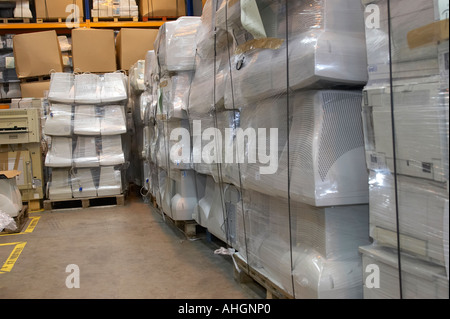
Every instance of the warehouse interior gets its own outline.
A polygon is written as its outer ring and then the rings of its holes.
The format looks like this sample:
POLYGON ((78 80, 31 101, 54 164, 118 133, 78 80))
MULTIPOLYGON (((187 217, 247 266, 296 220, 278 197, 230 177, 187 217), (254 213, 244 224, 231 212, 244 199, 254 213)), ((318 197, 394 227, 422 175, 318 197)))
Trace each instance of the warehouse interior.
POLYGON ((449 299, 449 0, 99 0, 0 0, 0 237, 0 299, 445 299, 449 299))

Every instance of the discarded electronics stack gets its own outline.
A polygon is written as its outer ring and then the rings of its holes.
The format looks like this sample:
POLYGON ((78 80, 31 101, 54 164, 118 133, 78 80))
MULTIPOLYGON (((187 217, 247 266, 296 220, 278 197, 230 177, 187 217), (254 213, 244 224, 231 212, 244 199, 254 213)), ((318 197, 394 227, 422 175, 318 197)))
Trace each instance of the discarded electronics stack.
POLYGON ((123 136, 127 131, 125 111, 125 105, 127 101, 127 77, 122 73, 92 74, 52 73, 48 99, 50 104, 43 134, 51 136, 45 161, 45 166, 50 168, 49 179, 47 186, 47 197, 51 200, 61 200, 73 198, 99 197, 119 195, 123 193, 125 187, 122 182, 124 167, 127 159, 125 155, 122 140, 123 136))
POLYGON ((149 91, 145 97, 149 106, 148 115, 154 123, 153 132, 153 140, 155 145, 151 147, 152 159, 158 169, 158 184, 156 198, 163 212, 172 219, 185 221, 192 220, 195 206, 198 202, 197 191, 197 177, 191 163, 190 128, 187 110, 188 110, 189 96, 191 81, 195 64, 195 37, 201 21, 199 17, 181 17, 175 21, 167 22, 160 28, 158 36, 155 42, 155 56, 150 51, 148 57, 150 75, 146 77, 150 79, 149 91), (183 129, 188 133, 188 137, 177 142, 179 129, 183 129))
MULTIPOLYGON (((245 160, 223 165, 225 176, 241 189, 242 201, 236 207, 236 247, 239 257, 294 298, 362 298, 362 268, 357 246, 368 242, 368 191, 361 115, 362 87, 367 81, 363 10, 358 0, 337 1, 315 1, 312 7, 310 2, 289 1, 280 3, 275 1, 251 2, 228 1, 222 4, 216 11, 216 28, 234 36, 232 42, 225 40, 225 70, 224 109, 239 109, 239 128, 232 145, 237 157, 243 156, 245 160), (232 55, 228 61, 227 52, 232 55)), ((216 41, 216 50, 220 52, 221 41, 216 41)))
POLYGON ((361 247, 365 267, 373 263, 379 267, 379 288, 374 289, 366 285, 364 289, 364 298, 448 298, 449 254, 449 164, 448 160, 449 144, 448 54, 449 50, 448 40, 441 42, 432 41, 437 37, 429 35, 423 43, 421 28, 434 24, 444 23, 448 29, 448 3, 445 9, 439 1, 399 1, 392 3, 388 17, 388 1, 362 1, 366 6, 377 5, 381 14, 380 28, 366 28, 369 81, 364 90, 363 112, 367 166, 370 170, 370 235, 374 241, 373 245, 361 247), (388 25, 390 19, 392 32, 389 36, 388 25), (392 52, 388 51, 391 40, 392 52), (392 64, 390 72, 389 58, 392 64))

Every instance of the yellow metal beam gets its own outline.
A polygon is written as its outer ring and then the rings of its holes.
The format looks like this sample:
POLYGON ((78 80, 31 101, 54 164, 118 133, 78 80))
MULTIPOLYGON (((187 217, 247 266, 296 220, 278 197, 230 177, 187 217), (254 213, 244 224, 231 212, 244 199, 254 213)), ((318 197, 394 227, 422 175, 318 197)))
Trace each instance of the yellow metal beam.
MULTIPOLYGON (((81 28, 85 27, 89 28, 158 28, 163 25, 166 21, 159 21, 137 22, 128 21, 108 22, 90 22, 89 21, 80 23, 81 28)), ((68 29, 64 22, 45 22, 43 23, 0 23, 0 30, 16 30, 39 29, 68 29)))

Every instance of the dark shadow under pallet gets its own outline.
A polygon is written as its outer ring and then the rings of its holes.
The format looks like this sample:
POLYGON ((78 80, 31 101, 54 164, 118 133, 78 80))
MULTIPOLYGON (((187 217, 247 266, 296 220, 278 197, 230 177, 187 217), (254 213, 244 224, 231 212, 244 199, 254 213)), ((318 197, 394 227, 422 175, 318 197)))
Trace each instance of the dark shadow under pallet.
POLYGON ((93 197, 85 198, 76 198, 57 200, 44 200, 44 210, 48 211, 55 210, 63 209, 86 208, 92 207, 113 206, 124 206, 125 202, 125 195, 114 195, 110 196, 93 197))

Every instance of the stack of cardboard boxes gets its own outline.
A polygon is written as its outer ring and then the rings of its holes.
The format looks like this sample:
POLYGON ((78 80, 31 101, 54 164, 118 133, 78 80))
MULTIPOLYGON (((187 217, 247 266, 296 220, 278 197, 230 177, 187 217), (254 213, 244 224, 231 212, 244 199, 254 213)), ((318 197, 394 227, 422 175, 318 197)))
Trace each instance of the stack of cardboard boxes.
POLYGON ((14 55, 17 75, 21 82, 22 97, 37 97, 35 98, 45 97, 44 92, 48 90, 50 82, 49 77, 52 72, 63 72, 63 64, 62 55, 57 35, 55 30, 38 32, 20 34, 13 37, 14 55))

